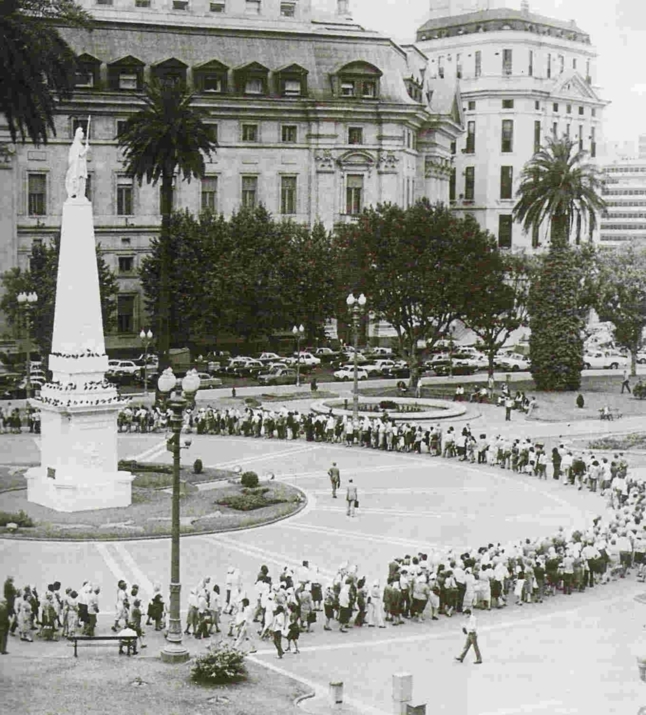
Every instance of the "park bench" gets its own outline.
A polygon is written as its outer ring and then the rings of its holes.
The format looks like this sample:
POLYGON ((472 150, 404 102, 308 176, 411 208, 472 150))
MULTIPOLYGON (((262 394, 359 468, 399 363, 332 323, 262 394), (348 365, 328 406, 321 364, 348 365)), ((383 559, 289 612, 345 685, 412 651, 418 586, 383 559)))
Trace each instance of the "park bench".
POLYGON ((609 408, 605 411, 603 408, 599 410, 600 419, 603 420, 613 421, 616 419, 620 419, 624 414, 617 408, 609 408))
POLYGON ((137 654, 137 635, 130 636, 110 635, 97 636, 75 635, 73 636, 68 636, 68 640, 74 642, 74 657, 77 657, 77 650, 78 642, 114 641, 118 642, 120 646, 124 644, 127 648, 127 655, 137 654))

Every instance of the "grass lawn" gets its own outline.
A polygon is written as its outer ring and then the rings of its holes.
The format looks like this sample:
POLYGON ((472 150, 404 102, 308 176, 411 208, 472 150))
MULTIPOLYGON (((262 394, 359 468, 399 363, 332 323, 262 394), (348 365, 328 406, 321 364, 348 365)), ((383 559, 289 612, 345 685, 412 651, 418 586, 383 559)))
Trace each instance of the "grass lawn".
MULTIPOLYGON (((133 487, 132 503, 129 507, 67 513, 59 512, 28 502, 26 489, 0 493, 0 511, 14 514, 23 509, 34 521, 35 527, 20 529, 15 538, 24 536, 46 538, 85 539, 104 539, 170 535, 171 492, 150 487, 133 487)), ((223 481, 217 488, 202 491, 190 490, 181 500, 181 530, 185 535, 217 531, 225 531, 262 524, 292 514, 304 505, 302 493, 292 486, 274 482, 260 483, 268 491, 264 494, 268 501, 277 502, 251 511, 242 511, 217 503, 229 497, 242 495, 242 486, 223 481)), ((5 527, 0 527, 0 534, 6 531, 5 527)))
MULTIPOLYGON (((621 373, 612 370, 603 375, 583 375, 580 390, 576 392, 541 392, 537 391, 531 378, 510 382, 512 395, 518 390, 525 392, 529 396, 536 396, 538 405, 530 419, 540 421, 599 420, 599 410, 605 405, 618 410, 625 416, 646 415, 646 400, 639 400, 628 394, 621 394, 621 373), (582 394, 584 398, 584 407, 580 410, 576 405, 577 394, 582 394)), ((456 386, 462 384, 458 376, 449 383, 427 385, 422 388, 421 397, 446 399, 453 400, 456 386)), ((359 393, 369 396, 396 397, 402 396, 397 387, 391 388, 373 388, 361 389, 359 393)), ((501 384, 498 380, 497 391, 501 384)))
POLYGON ((205 686, 194 684, 189 677, 189 665, 168 665, 155 658, 118 657, 116 647, 110 647, 108 655, 95 656, 79 651, 79 658, 4 657, 2 661, 2 711, 16 715, 133 715, 250 715, 254 713, 280 713, 284 715, 299 715, 303 712, 294 704, 295 698, 308 692, 299 683, 269 671, 253 663, 247 663, 248 676, 245 680, 232 685, 205 686), (143 685, 132 685, 139 678, 143 685))

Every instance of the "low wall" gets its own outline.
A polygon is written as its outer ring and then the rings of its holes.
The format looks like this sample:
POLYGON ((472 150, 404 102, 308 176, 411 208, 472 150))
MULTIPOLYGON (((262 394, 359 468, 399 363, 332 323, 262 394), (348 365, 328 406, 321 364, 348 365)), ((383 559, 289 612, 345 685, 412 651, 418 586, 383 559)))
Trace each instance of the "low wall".
MULTIPOLYGON (((461 403, 455 403, 448 400, 416 398, 392 397, 386 398, 361 396, 359 400, 359 415, 373 418, 381 417, 385 412, 392 421, 412 421, 419 422, 452 419, 464 415, 468 409, 461 403), (379 405, 383 402, 388 402, 403 406, 400 410, 386 409, 380 409, 379 405), (365 409, 367 405, 375 409, 365 409), (405 410, 406 406, 414 409, 405 410)), ((327 414, 331 412, 336 416, 353 416, 352 398, 346 399, 334 399, 318 401, 311 404, 311 410, 319 414, 327 414)))

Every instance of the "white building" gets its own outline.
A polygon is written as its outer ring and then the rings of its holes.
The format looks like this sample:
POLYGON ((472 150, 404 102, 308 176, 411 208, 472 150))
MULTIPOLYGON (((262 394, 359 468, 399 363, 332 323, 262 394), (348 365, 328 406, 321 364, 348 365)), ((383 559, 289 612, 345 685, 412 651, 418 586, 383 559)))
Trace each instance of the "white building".
POLYGON ((618 246, 631 241, 646 241, 646 158, 636 159, 617 160, 604 166, 604 178, 603 197, 608 206, 600 220, 600 242, 602 247, 618 246))
POLYGON ((431 0, 431 18, 417 30, 417 46, 429 57, 429 77, 459 81, 467 132, 453 145, 454 160, 450 191, 451 203, 457 212, 471 214, 498 239, 499 246, 516 250, 531 249, 547 243, 547 226, 529 236, 511 218, 522 168, 548 136, 568 135, 595 158, 601 137, 602 111, 606 103, 600 98, 596 84, 596 52, 588 36, 574 21, 564 22, 534 14, 524 0, 521 9, 506 7, 488 8, 495 3, 482 0, 431 0))

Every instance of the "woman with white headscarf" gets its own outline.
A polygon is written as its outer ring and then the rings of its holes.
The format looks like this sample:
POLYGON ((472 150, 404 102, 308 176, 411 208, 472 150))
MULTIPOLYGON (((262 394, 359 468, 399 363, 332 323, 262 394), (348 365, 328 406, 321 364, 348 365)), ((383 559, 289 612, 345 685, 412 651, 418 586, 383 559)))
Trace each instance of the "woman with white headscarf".
POLYGON ((378 578, 373 583, 368 595, 367 604, 367 622, 369 627, 374 627, 385 628, 382 598, 382 592, 378 578))

